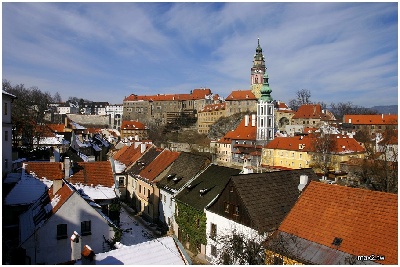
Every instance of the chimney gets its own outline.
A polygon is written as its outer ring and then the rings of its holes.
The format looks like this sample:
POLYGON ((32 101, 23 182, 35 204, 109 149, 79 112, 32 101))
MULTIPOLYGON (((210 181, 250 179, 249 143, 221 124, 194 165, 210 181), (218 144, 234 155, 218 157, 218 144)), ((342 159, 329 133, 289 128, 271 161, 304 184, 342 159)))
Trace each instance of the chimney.
POLYGON ((247 127, 249 123, 249 115, 245 115, 245 127, 247 127))
POLYGON ((90 246, 86 245, 85 245, 81 253, 82 257, 81 259, 82 261, 82 265, 95 265, 95 259, 94 261, 95 255, 95 254, 93 250, 92 250, 90 246))
POLYGON ((53 180, 53 195, 56 195, 57 191, 62 188, 63 183, 62 179, 57 179, 53 180))
POLYGON ((384 115, 382 112, 382 120, 384 116, 384 115))
POLYGON ((351 123, 351 118, 349 118, 348 121, 348 123, 351 123))
POLYGON ((71 241, 71 260, 77 260, 81 258, 82 244, 81 246, 82 241, 80 236, 75 230, 70 239, 71 241))
POLYGON ((252 122, 251 126, 254 127, 256 126, 256 115, 254 114, 252 114, 252 122))
POLYGON ((145 152, 146 148, 146 144, 144 143, 142 143, 140 144, 141 148, 141 154, 143 154, 145 152))
POLYGON ((65 175, 64 178, 67 179, 70 177, 71 173, 70 168, 71 170, 71 163, 69 157, 65 157, 64 162, 64 171, 65 175))
POLYGON ((300 175, 300 182, 298 186, 298 190, 301 192, 304 188, 308 182, 308 176, 306 175, 300 175))

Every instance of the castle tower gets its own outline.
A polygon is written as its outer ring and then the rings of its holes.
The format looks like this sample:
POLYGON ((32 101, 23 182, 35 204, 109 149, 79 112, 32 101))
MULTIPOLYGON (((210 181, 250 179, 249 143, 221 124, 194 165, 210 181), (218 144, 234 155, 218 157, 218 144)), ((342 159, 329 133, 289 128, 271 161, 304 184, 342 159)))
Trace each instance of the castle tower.
POLYGON ((257 106, 257 134, 256 138, 257 144, 264 145, 270 141, 274 139, 274 135, 275 131, 274 127, 275 123, 274 118, 274 106, 273 99, 271 96, 272 91, 269 86, 269 78, 267 73, 265 70, 263 77, 263 83, 260 92, 261 95, 258 101, 257 106))
POLYGON ((262 49, 260 45, 259 38, 258 39, 258 45, 256 49, 256 53, 254 56, 253 65, 251 69, 251 90, 254 95, 258 98, 260 98, 261 94, 260 92, 261 88, 263 85, 263 76, 265 72, 266 67, 265 66, 265 59, 262 53, 262 49))

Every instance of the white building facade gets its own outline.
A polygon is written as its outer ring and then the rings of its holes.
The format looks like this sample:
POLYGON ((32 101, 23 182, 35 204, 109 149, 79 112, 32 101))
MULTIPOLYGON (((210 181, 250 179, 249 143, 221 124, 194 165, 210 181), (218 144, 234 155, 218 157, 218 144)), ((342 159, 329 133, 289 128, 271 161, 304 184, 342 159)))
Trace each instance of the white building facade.
POLYGON ((12 127, 11 114, 12 108, 11 110, 12 101, 17 97, 3 90, 2 93, 2 104, 3 108, 2 121, 2 157, 3 161, 2 166, 2 173, 4 178, 4 174, 11 172, 12 168, 12 127))

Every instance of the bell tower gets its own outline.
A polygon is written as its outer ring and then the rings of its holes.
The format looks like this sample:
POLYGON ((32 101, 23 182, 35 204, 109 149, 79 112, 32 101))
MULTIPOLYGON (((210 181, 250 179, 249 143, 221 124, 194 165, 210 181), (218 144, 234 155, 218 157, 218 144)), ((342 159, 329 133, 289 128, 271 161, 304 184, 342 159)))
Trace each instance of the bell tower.
POLYGON ((261 91, 260 93, 261 88, 263 85, 263 76, 265 72, 266 67, 265 66, 265 59, 262 53, 262 49, 260 45, 259 38, 258 39, 258 46, 257 46, 253 61, 253 65, 251 69, 251 90, 254 95, 258 98, 262 97, 261 96, 261 91))
POLYGON ((271 94, 272 91, 269 86, 269 78, 266 70, 263 76, 263 83, 260 91, 261 95, 258 100, 257 107, 257 133, 256 138, 257 144, 264 145, 274 139, 275 129, 274 103, 271 94))

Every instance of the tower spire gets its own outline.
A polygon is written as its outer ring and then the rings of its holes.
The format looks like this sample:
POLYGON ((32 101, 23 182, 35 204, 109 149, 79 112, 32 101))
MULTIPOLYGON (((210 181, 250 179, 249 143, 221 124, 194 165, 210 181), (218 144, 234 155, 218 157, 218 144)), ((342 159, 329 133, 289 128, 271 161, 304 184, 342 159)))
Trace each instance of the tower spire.
POLYGON ((266 70, 265 71, 263 78, 263 85, 260 91, 261 95, 262 96, 258 99, 261 101, 269 102, 269 103, 273 101, 273 97, 272 99, 271 94, 272 91, 270 87, 269 86, 269 77, 266 70))

